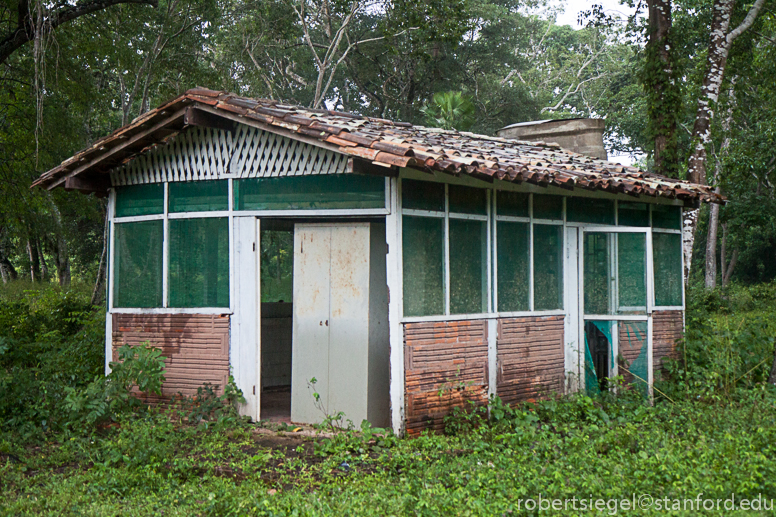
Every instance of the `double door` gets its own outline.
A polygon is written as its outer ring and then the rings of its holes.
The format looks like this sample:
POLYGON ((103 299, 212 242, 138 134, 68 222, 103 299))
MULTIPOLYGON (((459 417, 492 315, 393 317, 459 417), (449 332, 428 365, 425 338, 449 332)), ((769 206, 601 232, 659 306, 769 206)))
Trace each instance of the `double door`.
POLYGON ((367 223, 333 223, 329 224, 296 224, 294 235, 294 268, 291 421, 303 423, 319 423, 328 415, 336 415, 341 412, 357 426, 366 418, 383 424, 380 409, 387 401, 387 328, 382 313, 387 311, 387 292, 384 281, 385 261, 385 235, 376 230, 379 225, 367 223))

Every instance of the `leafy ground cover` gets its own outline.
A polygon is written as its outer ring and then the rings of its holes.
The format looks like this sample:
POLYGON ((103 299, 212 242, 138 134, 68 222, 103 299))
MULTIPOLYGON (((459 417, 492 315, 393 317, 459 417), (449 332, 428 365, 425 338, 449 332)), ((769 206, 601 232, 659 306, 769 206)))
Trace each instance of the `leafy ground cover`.
POLYGON ((647 407, 634 400, 595 400, 582 396, 570 400, 545 402, 515 411, 499 421, 456 436, 428 436, 407 440, 351 432, 325 439, 295 438, 292 433, 264 434, 246 426, 219 429, 177 425, 164 413, 125 423, 104 438, 77 437, 24 448, 3 441, 0 476, 3 499, 0 508, 8 514, 93 515, 323 515, 346 514, 375 515, 498 515, 521 511, 519 498, 578 498, 629 499, 649 494, 657 498, 695 498, 699 493, 708 498, 776 496, 776 398, 771 389, 758 389, 725 403, 688 402, 647 407))
MULTIPOLYGON (((750 307, 736 308, 729 292, 712 299, 698 297, 687 315, 690 327, 681 358, 670 367, 672 378, 657 385, 662 393, 651 407, 634 392, 592 398, 580 395, 508 408, 494 401, 489 421, 483 412, 463 411, 448 420, 448 433, 402 440, 383 430, 365 428, 316 437, 304 436, 290 428, 246 423, 230 410, 233 398, 216 399, 204 389, 200 397, 163 409, 134 408, 91 421, 64 395, 56 399, 62 413, 43 429, 39 409, 6 403, 18 420, 4 425, 0 440, 0 514, 83 515, 471 515, 538 514, 526 508, 527 499, 601 499, 607 501, 645 497, 712 500, 776 498, 776 389, 766 382, 773 357, 773 310, 756 295, 750 307)), ((154 385, 153 357, 129 357, 128 374, 154 385)), ((96 389, 92 378, 76 384, 70 379, 71 393, 100 398, 112 395, 96 389)), ((4 387, 13 383, 18 371, 3 354, 4 387)), ((89 324, 74 327, 65 341, 77 341, 89 324)), ((618 503, 597 513, 635 513, 618 503)), ((579 507, 543 512, 549 514, 586 514, 579 507)), ((775 514, 761 506, 759 511, 738 511, 738 515, 775 514)), ((697 510, 678 509, 664 514, 695 515, 697 510)), ((634 512, 658 513, 654 506, 634 512)), ((27 368, 46 366, 41 359, 27 368)), ((720 509, 709 514, 734 513, 720 509)), ((62 346, 58 338, 49 346, 62 346)))

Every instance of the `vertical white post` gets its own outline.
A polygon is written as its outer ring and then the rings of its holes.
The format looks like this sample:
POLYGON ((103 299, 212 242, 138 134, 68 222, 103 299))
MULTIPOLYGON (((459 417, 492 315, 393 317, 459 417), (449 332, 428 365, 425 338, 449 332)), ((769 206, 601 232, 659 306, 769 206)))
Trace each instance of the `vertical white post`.
MULTIPOLYGON (((256 282, 256 348, 256 421, 261 420, 261 322, 261 220, 257 216, 256 221, 256 231, 254 243, 254 262, 256 282)), ((232 226, 230 223, 228 231, 232 232, 232 226)), ((233 302, 230 301, 230 305, 234 306, 233 302)), ((230 215, 230 222, 233 219, 230 215)))
MULTIPOLYGON (((228 244, 230 252, 228 256, 229 264, 229 291, 230 295, 229 300, 230 312, 234 313, 236 292, 234 279, 235 275, 235 265, 234 224, 233 185, 233 178, 227 179, 228 191, 228 244)), ((257 242, 260 242, 257 235, 257 242)))
POLYGON ((388 311, 389 323, 390 363, 390 398, 391 424, 393 431, 398 435, 402 435, 404 428, 405 394, 404 349, 403 328, 401 321, 403 297, 402 272, 401 186, 400 178, 390 178, 391 191, 390 200, 390 212, 386 217, 386 241, 388 248, 388 252, 386 256, 386 280, 388 285, 389 303, 388 311))
POLYGON ((164 181, 163 186, 164 190, 163 201, 163 251, 163 271, 162 269, 163 281, 162 285, 163 293, 162 307, 168 307, 169 304, 168 299, 169 282, 168 284, 169 264, 169 222, 168 218, 169 192, 169 183, 164 181))
POLYGON ((486 193, 487 204, 486 209, 488 217, 486 225, 486 259, 487 263, 486 270, 487 279, 486 284, 486 294, 487 298, 486 305, 486 309, 488 313, 494 313, 492 291, 493 287, 492 270, 492 249, 493 245, 492 232, 492 226, 491 193, 495 192, 488 189, 486 193))
POLYGON ((497 385, 498 353, 497 349, 498 327, 498 318, 490 318, 488 321, 488 377, 488 393, 489 399, 497 394, 497 385))
POLYGON ((576 227, 566 227, 564 231, 565 252, 564 275, 564 306, 565 310, 564 325, 564 365, 567 378, 565 385, 567 392, 574 392, 579 389, 580 367, 580 346, 581 338, 579 334, 579 322, 580 316, 578 270, 578 252, 579 240, 576 227))
POLYGON ((650 314, 647 322, 648 324, 647 338, 648 354, 648 392, 650 403, 654 404, 654 394, 653 389, 654 375, 653 352, 653 320, 650 314))
POLYGON ((490 234, 492 253, 492 257, 491 261, 492 267, 492 293, 491 297, 492 303, 491 313, 498 313, 499 309, 498 304, 498 268, 497 221, 498 212, 497 201, 497 195, 495 190, 493 190, 492 208, 491 217, 489 218, 492 230, 490 234))
POLYGON ((529 217, 530 221, 529 226, 529 248, 530 252, 529 257, 529 310, 534 312, 534 256, 535 252, 534 247, 534 228, 533 205, 533 194, 529 194, 529 217))
POLYGON ((107 238, 108 254, 106 267, 107 301, 107 306, 105 326, 105 363, 104 365, 105 375, 109 374, 111 370, 109 365, 112 359, 112 319, 113 297, 114 261, 114 240, 115 231, 113 222, 115 206, 115 189, 111 188, 109 192, 107 207, 106 207, 108 222, 108 233, 107 238))
POLYGON ((444 231, 444 274, 445 310, 445 314, 450 315, 450 243, 449 220, 449 205, 448 184, 445 184, 445 208, 444 231))
POLYGON ((586 384, 586 371, 585 367, 586 355, 585 321, 584 298, 584 256, 585 234, 584 227, 579 227, 577 236, 578 242, 577 248, 578 252, 578 262, 577 277, 578 293, 577 304, 579 309, 578 324, 578 337, 580 354, 579 361, 579 385, 581 390, 586 384))
POLYGON ((115 189, 111 189, 109 195, 108 206, 107 206, 109 221, 109 235, 108 262, 107 266, 108 278, 107 276, 108 290, 107 296, 108 302, 108 312, 112 311, 114 304, 114 286, 115 266, 114 262, 115 242, 115 231, 114 216, 116 201, 116 194, 115 189))
MULTIPOLYGON (((654 271, 653 252, 652 227, 646 229, 645 235, 646 243, 646 266, 647 308, 647 327, 648 365, 648 391, 650 403, 654 401, 653 396, 654 367, 653 363, 654 359, 653 354, 653 322, 654 300, 654 271)), ((651 208, 650 210, 650 219, 651 217, 651 208)), ((684 283, 681 287, 684 288, 684 283)))

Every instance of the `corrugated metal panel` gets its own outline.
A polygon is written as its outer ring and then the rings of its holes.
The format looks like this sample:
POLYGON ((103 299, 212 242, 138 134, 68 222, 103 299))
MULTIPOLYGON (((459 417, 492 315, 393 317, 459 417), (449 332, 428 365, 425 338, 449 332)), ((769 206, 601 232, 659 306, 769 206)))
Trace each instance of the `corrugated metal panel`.
POLYGON ((667 357, 678 358, 676 346, 677 341, 683 338, 683 311, 657 311, 653 313, 653 368, 655 379, 658 380, 658 372, 662 372, 663 366, 663 359, 667 357))
POLYGON ((180 393, 190 396, 196 394, 198 388, 206 382, 218 387, 217 393, 222 394, 229 377, 229 317, 216 315, 168 314, 113 314, 112 330, 113 334, 113 361, 118 360, 118 349, 125 344, 136 346, 147 342, 153 346, 161 348, 165 358, 165 382, 163 386, 163 397, 170 397, 180 393))
POLYGON ((563 393, 564 377, 564 316, 559 316, 540 317, 508 318, 499 320, 497 346, 498 354, 497 393, 504 402, 512 403, 546 396, 553 392, 563 393))
POLYGON ((456 407, 468 407, 468 399, 483 405, 487 404, 488 382, 487 362, 488 354, 487 321, 483 320, 411 323, 404 324, 406 429, 408 434, 415 435, 426 429, 444 430, 444 418, 456 407))
MULTIPOLYGON (((619 354, 628 366, 628 369, 632 368, 643 351, 646 358, 647 352, 643 349, 648 346, 647 339, 647 322, 641 322, 642 328, 638 325, 623 321, 617 322, 618 328, 618 342, 619 354)), ((625 370, 623 362, 621 360, 619 372, 623 377, 625 384, 630 384, 638 381, 631 372, 625 370)), ((634 372, 645 380, 647 377, 641 374, 645 372, 634 372)))

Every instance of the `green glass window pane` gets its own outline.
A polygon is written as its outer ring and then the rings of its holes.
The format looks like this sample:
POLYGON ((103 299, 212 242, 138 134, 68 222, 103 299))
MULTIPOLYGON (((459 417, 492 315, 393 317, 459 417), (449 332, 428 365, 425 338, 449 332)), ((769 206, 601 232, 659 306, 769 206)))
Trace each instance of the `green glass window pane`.
POLYGON ((610 200, 592 198, 576 197, 571 197, 567 199, 567 221, 573 222, 608 225, 614 225, 614 202, 610 200))
POLYGON ((261 260, 260 264, 261 270, 261 302, 282 302, 291 303, 293 292, 293 258, 294 252, 293 231, 261 230, 261 260))
POLYGON ((619 370, 625 385, 631 386, 636 389, 646 398, 648 394, 648 387, 647 383, 649 359, 648 348, 648 323, 644 321, 618 321, 618 345, 619 351, 618 358, 619 370))
POLYGON ((445 208, 445 185, 441 183, 404 179, 402 181, 402 208, 409 209, 444 212, 445 208))
POLYGON ((162 307, 163 220, 115 224, 113 306, 123 308, 151 308, 162 307))
POLYGON ((228 210, 228 180, 214 180, 216 181, 169 182, 169 212, 188 212, 228 210))
POLYGON ((229 259, 228 218, 196 218, 194 219, 177 219, 169 221, 169 307, 229 307, 229 259))
POLYGON ((618 314, 640 314, 646 312, 646 234, 640 233, 620 233, 616 235, 618 246, 618 272, 617 276, 618 288, 618 314))
POLYGON ((162 214, 164 209, 164 188, 163 184, 144 184, 125 186, 116 188, 116 202, 115 213, 116 217, 137 216, 143 215, 162 214))
POLYGON ((497 283, 498 311, 504 312, 529 311, 529 256, 530 236, 528 223, 508 222, 497 222, 497 283))
POLYGON ((503 191, 497 191, 497 211, 498 215, 502 215, 518 217, 529 217, 529 198, 530 194, 517 192, 503 191))
POLYGON ((487 195, 485 189, 474 188, 456 185, 448 185, 449 207, 449 211, 455 213, 462 213, 482 215, 487 215, 487 195))
POLYGON ((385 208, 385 181, 384 177, 350 174, 323 175, 242 179, 234 181, 234 200, 236 210, 284 210, 307 209, 352 209, 385 208))
POLYGON ((584 314, 598 315, 611 314, 610 289, 610 274, 612 269, 610 263, 610 241, 611 234, 600 232, 585 232, 584 237, 584 270, 583 274, 584 284, 584 314))
POLYGON ((563 309, 563 274, 562 247, 563 242, 562 233, 563 227, 559 225, 545 225, 535 224, 533 240, 534 246, 534 311, 563 309))
POLYGON ((649 204, 621 201, 618 204, 618 226, 643 227, 649 227, 649 204))
POLYGON ((444 314, 444 219, 440 218, 403 216, 402 220, 404 313, 405 316, 420 316, 444 314))
POLYGON ((681 207, 668 205, 652 205, 652 226, 655 228, 676 229, 677 230, 681 229, 682 217, 681 207))
POLYGON ((563 197, 550 195, 538 194, 533 194, 533 217, 536 219, 561 220, 563 219, 563 197))
POLYGON ((655 305, 660 306, 682 306, 682 248, 681 235, 653 232, 653 250, 655 305))
POLYGON ((485 221, 449 219, 450 255, 450 314, 474 314, 487 312, 487 225, 485 221))

